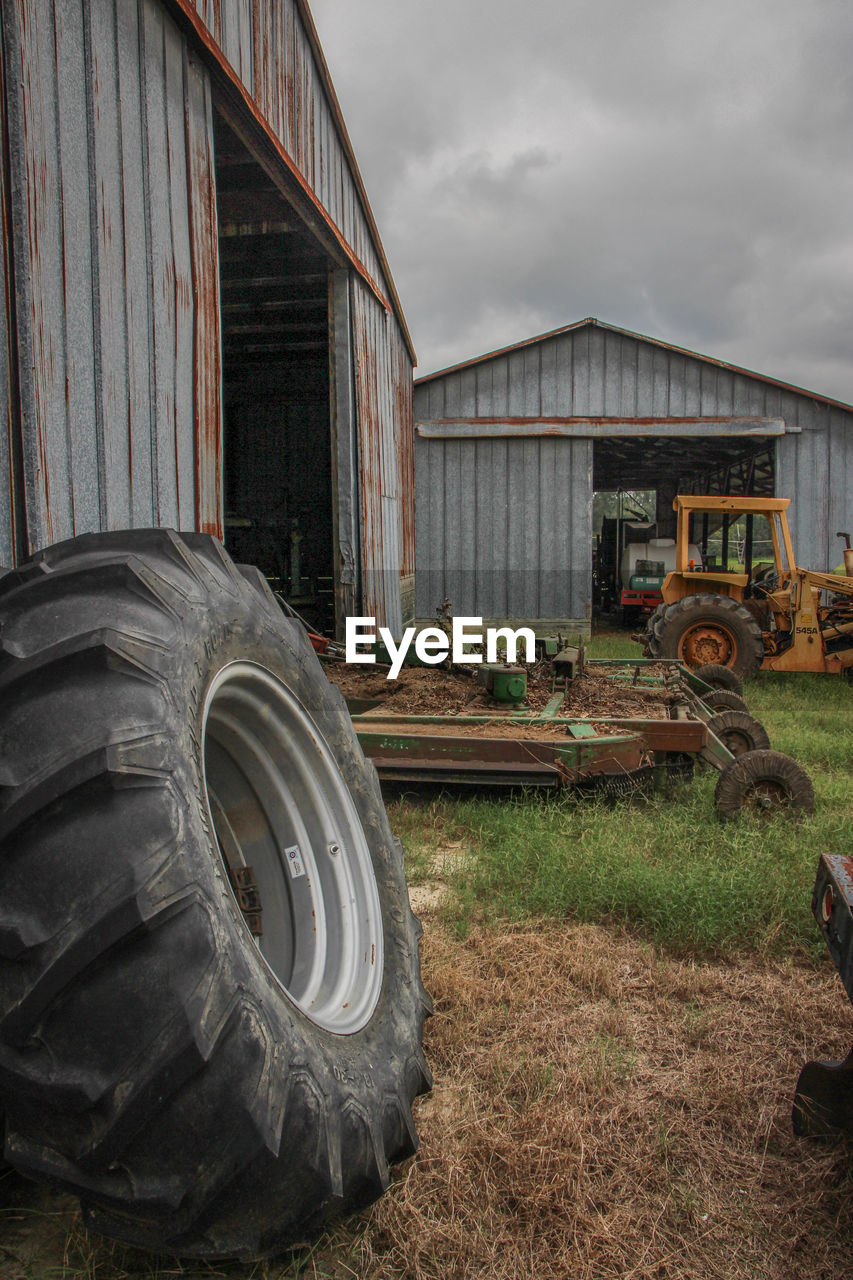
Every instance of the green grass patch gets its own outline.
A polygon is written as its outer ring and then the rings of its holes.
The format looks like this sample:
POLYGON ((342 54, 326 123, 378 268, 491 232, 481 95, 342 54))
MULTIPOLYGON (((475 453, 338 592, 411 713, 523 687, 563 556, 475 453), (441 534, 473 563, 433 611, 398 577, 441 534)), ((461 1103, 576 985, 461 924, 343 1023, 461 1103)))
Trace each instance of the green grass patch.
MULTIPOLYGON (((751 712, 765 724, 773 747, 794 756, 811 774, 816 794, 816 814, 799 822, 777 817, 763 821, 747 818, 721 825, 713 809, 714 771, 698 768, 694 782, 644 798, 609 804, 575 794, 409 796, 390 804, 391 823, 404 840, 413 882, 430 879, 438 850, 457 847, 465 853, 442 877, 449 883, 443 907, 457 929, 463 932, 475 921, 517 920, 534 916, 627 924, 661 946, 698 955, 725 954, 745 948, 768 953, 823 956, 824 946, 811 915, 810 898, 819 853, 849 850, 853 764, 853 689, 839 677, 762 675, 745 688, 751 712)), ((608 637, 591 645, 593 656, 634 656, 639 648, 620 637, 608 637)))

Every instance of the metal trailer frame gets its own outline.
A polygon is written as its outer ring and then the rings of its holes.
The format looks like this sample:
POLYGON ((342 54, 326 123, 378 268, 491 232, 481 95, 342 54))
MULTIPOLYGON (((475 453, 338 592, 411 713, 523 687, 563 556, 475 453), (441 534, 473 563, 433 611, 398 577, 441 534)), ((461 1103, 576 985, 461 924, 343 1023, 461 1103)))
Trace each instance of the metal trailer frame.
MULTIPOLYGON (((700 758, 720 771, 736 758, 707 725, 713 714, 701 701, 701 691, 710 692, 710 687, 685 669, 677 659, 666 662, 684 699, 669 719, 597 716, 593 723, 561 714, 566 689, 557 689, 542 712, 514 711, 492 715, 400 715, 384 711, 381 703, 350 699, 348 703, 360 743, 383 781, 452 783, 485 786, 530 786, 556 788, 577 785, 599 778, 635 780, 650 768, 687 757, 700 758), (466 726, 542 728, 542 736, 480 735, 464 732, 466 726), (616 732, 598 735, 593 724, 609 727, 616 732)), ((640 675, 643 667, 662 665, 649 660, 588 660, 586 666, 624 667, 633 684, 666 686, 659 676, 640 675)))

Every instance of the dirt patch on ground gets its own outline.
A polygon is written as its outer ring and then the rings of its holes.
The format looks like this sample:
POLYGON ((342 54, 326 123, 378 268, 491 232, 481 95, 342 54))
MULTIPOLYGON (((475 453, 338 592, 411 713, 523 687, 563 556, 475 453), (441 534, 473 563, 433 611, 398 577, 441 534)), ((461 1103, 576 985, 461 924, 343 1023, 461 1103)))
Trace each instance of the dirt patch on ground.
MULTIPOLYGON (((400 715, 507 715, 514 709, 494 700, 479 682, 475 669, 453 668, 404 667, 396 680, 390 681, 373 669, 340 663, 326 663, 326 675, 349 698, 380 699, 383 711, 400 715)), ((665 718, 674 696, 660 688, 644 688, 616 682, 600 671, 590 670, 574 678, 566 687, 561 715, 593 720, 597 717, 634 717, 665 718)), ((528 695, 520 710, 542 711, 555 692, 552 671, 544 663, 528 669, 528 695)))

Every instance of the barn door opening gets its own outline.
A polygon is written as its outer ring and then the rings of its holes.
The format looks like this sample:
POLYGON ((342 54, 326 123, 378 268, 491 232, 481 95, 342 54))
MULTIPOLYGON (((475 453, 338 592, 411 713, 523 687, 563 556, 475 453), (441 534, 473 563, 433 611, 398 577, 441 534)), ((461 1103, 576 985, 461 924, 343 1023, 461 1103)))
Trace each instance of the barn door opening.
POLYGON ((214 112, 222 335, 223 379, 225 544, 235 561, 255 564, 313 626, 326 633, 335 631, 335 496, 332 458, 330 363, 330 259, 223 116, 214 112))
MULTIPOLYGON (((772 436, 710 434, 687 436, 613 436, 595 440, 593 455, 594 490, 593 525, 593 608, 595 614, 635 628, 661 601, 660 586, 666 574, 674 568, 676 519, 672 501, 677 493, 770 497, 775 493, 776 446, 772 436)), ((766 538, 742 523, 730 533, 706 517, 691 529, 691 555, 711 568, 743 555, 745 547, 760 560, 767 556, 766 538)))

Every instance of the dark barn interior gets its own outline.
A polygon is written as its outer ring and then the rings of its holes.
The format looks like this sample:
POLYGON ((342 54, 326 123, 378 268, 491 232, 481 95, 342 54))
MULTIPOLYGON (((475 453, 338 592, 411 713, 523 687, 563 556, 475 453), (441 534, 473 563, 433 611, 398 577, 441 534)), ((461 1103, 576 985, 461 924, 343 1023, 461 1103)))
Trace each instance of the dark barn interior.
POLYGON ((675 492, 772 496, 774 487, 775 451, 773 440, 765 437, 649 437, 612 437, 595 441, 593 456, 593 487, 596 492, 626 490, 663 490, 675 492))
POLYGON ((329 258, 222 116, 215 112, 216 181, 219 240, 223 373, 225 542, 234 559, 257 565, 277 588, 321 631, 334 630, 333 521, 330 416, 329 258))
MULTIPOLYGON (((650 546, 647 554, 648 580, 642 572, 626 580, 622 558, 625 547, 636 540, 674 538, 676 520, 671 504, 676 493, 690 493, 773 496, 775 476, 775 446, 773 438, 709 436, 661 436, 608 437, 593 444, 593 492, 619 496, 610 506, 617 514, 604 515, 593 532, 593 606, 598 615, 618 612, 626 625, 636 625, 638 615, 655 601, 651 595, 643 605, 622 595, 624 586, 655 591, 660 573, 659 555, 666 554, 650 546)), ((691 529, 691 541, 696 544, 706 565, 729 554, 729 527, 706 517, 691 529)), ((750 548, 754 540, 751 521, 748 529, 750 548)), ((767 551, 755 537, 756 551, 767 551)))

